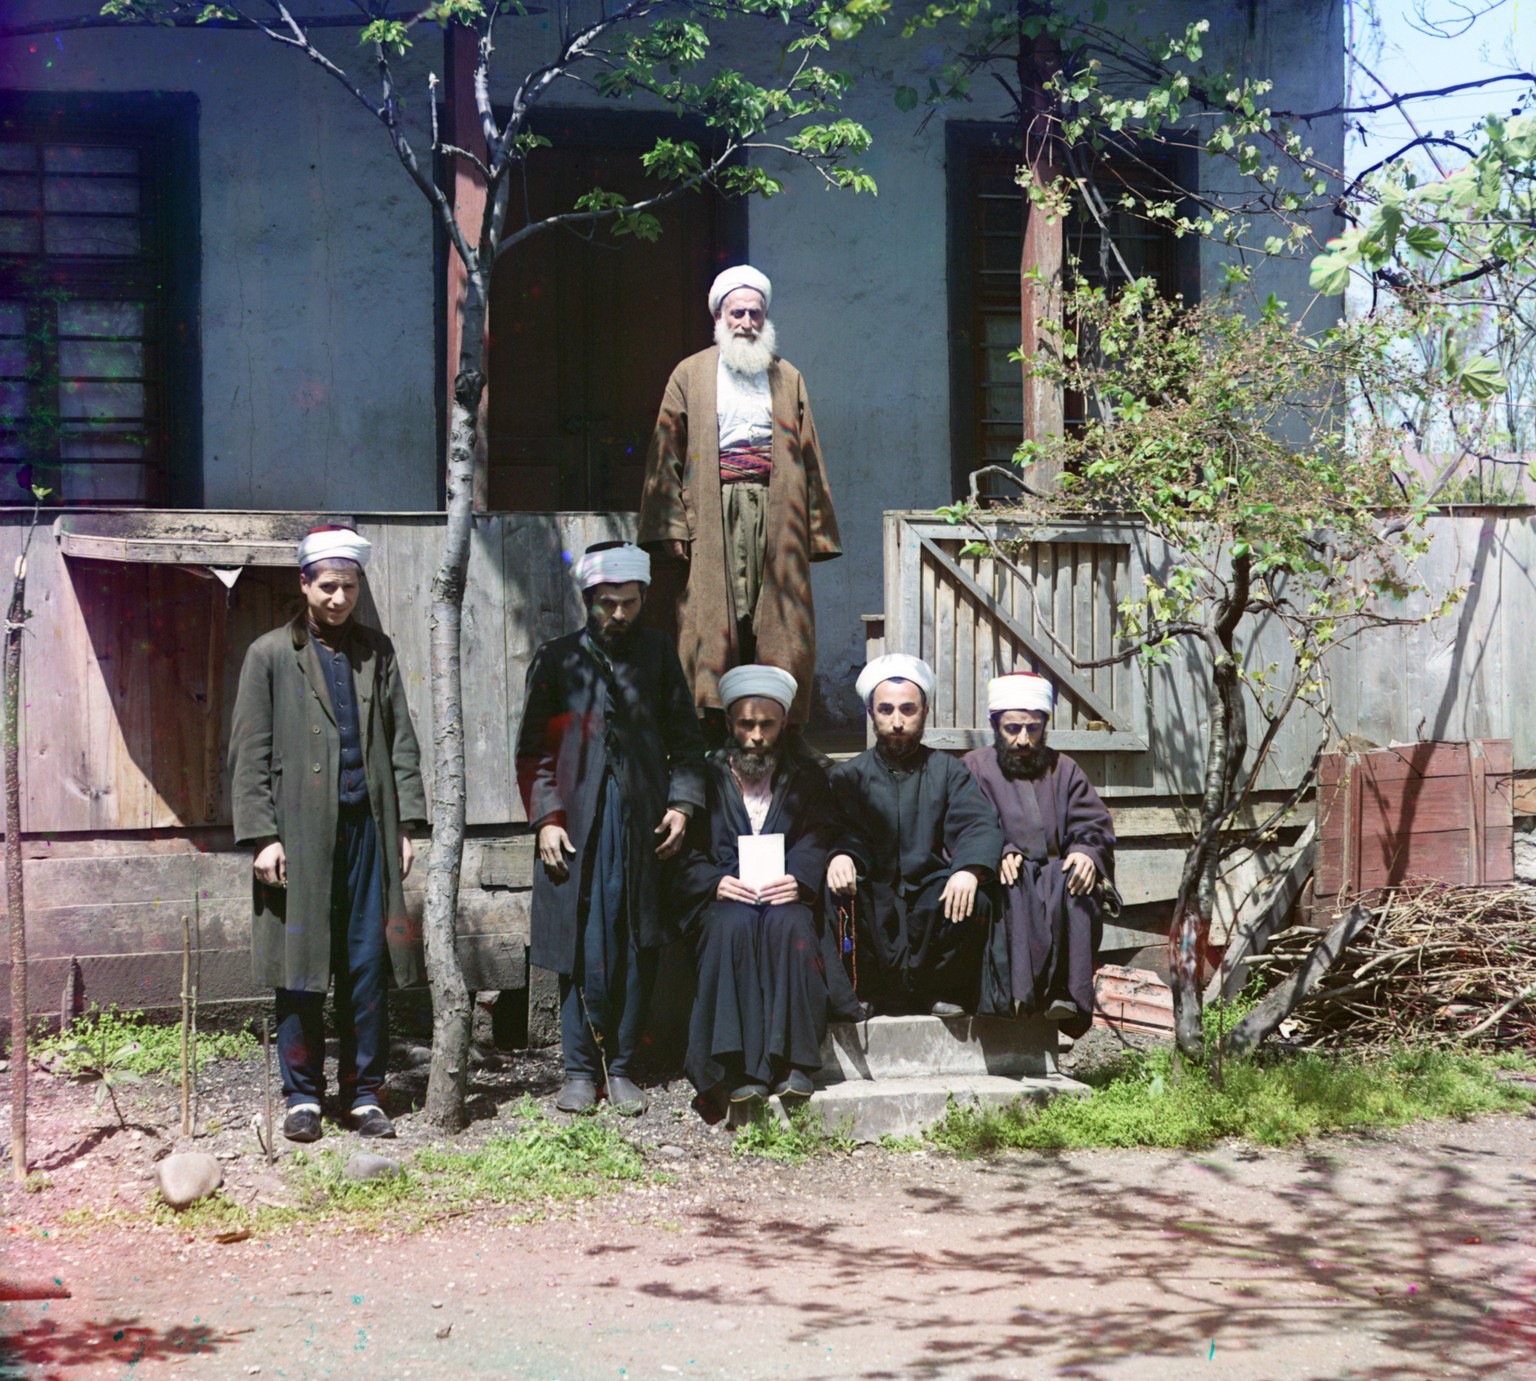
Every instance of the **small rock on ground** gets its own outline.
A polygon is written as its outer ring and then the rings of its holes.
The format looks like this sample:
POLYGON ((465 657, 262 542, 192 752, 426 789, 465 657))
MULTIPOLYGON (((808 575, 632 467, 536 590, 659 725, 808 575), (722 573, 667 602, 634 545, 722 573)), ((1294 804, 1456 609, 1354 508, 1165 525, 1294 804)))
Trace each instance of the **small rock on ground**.
POLYGON ((223 1170, 215 1156, 199 1152, 173 1154, 157 1163, 156 1174, 160 1194, 167 1204, 176 1209, 184 1209, 213 1193, 223 1183, 223 1170))
POLYGON ((354 1181, 366 1181, 394 1176, 401 1172, 401 1165, 391 1158, 364 1152, 357 1152, 350 1156, 344 1168, 344 1172, 347 1178, 354 1181))

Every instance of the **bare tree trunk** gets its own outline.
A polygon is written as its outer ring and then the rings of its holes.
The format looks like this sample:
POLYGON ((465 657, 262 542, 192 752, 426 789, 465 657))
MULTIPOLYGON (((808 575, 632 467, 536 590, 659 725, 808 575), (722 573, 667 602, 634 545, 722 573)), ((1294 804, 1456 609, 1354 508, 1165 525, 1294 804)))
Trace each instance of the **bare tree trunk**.
POLYGON ((27 1179, 26 1127, 28 1071, 26 942, 21 827, 19 757, 19 684, 26 613, 24 603, 26 561, 25 546, 17 561, 6 626, 4 670, 5 866, 10 926, 11 1000, 11 1075, 13 1179, 19 1184, 27 1179))
POLYGON ((433 1043, 425 1110, 429 1121, 449 1131, 464 1126, 472 1004, 456 952, 456 922, 466 814, 465 758, 461 676, 462 610, 472 530, 473 458, 477 415, 485 378, 477 371, 461 371, 456 381, 448 462, 447 509, 443 556, 432 583, 430 614, 430 675, 434 730, 432 841, 425 899, 424 930, 427 970, 433 1008, 433 1043))
POLYGON ((466 815, 465 756, 461 680, 462 609, 472 537, 474 461, 480 402, 486 384, 481 366, 484 298, 477 275, 472 275, 466 300, 460 370, 456 377, 447 463, 446 525, 443 555, 431 587, 430 626, 430 681, 433 712, 433 760, 432 841, 425 899, 424 930, 427 972, 433 1007, 433 1043, 425 1110, 428 1121, 448 1131, 464 1127, 472 1005, 456 952, 456 919, 466 815))
POLYGON ((1213 661, 1208 697, 1208 742, 1199 834, 1186 857, 1171 934, 1175 1037, 1179 1051, 1190 1059, 1201 1059, 1204 1053, 1200 972, 1215 906, 1222 828, 1238 803, 1233 797, 1247 751, 1247 728, 1234 638, 1250 596, 1251 559, 1234 558, 1232 585, 1217 612, 1209 638, 1213 661))

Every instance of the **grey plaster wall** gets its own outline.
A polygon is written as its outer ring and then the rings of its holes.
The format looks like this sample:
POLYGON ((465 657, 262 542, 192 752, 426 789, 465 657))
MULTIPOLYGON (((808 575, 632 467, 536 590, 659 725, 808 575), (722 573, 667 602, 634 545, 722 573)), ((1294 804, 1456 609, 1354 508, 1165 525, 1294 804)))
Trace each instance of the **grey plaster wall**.
MULTIPOLYGON (((212 508, 432 508, 436 502, 432 227, 426 202, 406 181, 375 121, 310 61, 254 33, 117 29, 0 41, 0 84, 9 90, 103 92, 160 89, 195 93, 199 101, 204 503, 212 508)), ((95 12, 97 4, 6 6, 6 21, 95 12)), ((355 39, 330 30, 331 45, 351 60, 355 39)), ((408 64, 406 78, 418 86, 424 109, 425 82, 408 64)))
MULTIPOLYGON (((205 499, 209 507, 431 508, 436 497, 434 323, 430 216, 368 115, 307 61, 249 33, 117 32, 0 42, 0 80, 15 89, 117 90, 155 86, 195 92, 200 100, 205 499)), ((939 60, 935 41, 902 41, 894 23, 829 56, 862 79, 848 110, 877 133, 866 165, 880 184, 875 198, 829 192, 803 170, 783 168, 788 191, 749 210, 750 255, 777 283, 773 310, 784 354, 805 372, 823 440, 848 555, 814 569, 821 689, 828 708, 856 719, 852 677, 863 660, 861 614, 882 610, 881 517, 886 510, 925 508, 952 501, 944 119, 1005 120, 1006 101, 990 79, 977 82, 975 100, 929 119, 895 110, 891 83, 939 60)), ((1210 7, 1206 62, 1275 77, 1277 107, 1303 111, 1335 104, 1342 91, 1342 15, 1338 0, 1274 0, 1261 6, 1210 7)), ((500 71, 523 72, 550 40, 546 16, 503 22, 500 71)), ((784 30, 774 25, 747 33, 723 27, 715 36, 724 59, 776 59, 784 30)), ((1260 266, 1258 285, 1300 308, 1310 300, 1304 266, 1260 266)), ((1166 0, 1138 12, 1144 31, 1180 28, 1202 5, 1166 0)), ((1329 163, 1342 164, 1342 129, 1336 120, 1310 140, 1329 163)), ((404 81, 418 122, 426 109, 424 68, 405 64, 404 81)), ((1203 250, 1202 283, 1214 289, 1226 251, 1203 250)), ((1226 175, 1220 164, 1202 160, 1201 183, 1217 191, 1226 175)), ((417 35, 424 61, 441 59, 435 29, 417 35)), ((595 99, 572 83, 559 97, 574 104, 595 99)), ((708 337, 701 304, 678 304, 699 317, 701 345, 708 337)), ((32 13, 77 13, 55 0, 32 13)), ((330 46, 351 53, 351 40, 337 37, 330 46)))

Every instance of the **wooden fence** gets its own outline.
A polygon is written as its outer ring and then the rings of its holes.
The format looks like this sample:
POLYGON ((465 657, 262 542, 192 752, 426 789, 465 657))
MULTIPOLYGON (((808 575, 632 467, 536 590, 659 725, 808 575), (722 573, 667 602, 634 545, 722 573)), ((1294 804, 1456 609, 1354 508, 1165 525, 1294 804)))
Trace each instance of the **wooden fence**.
MULTIPOLYGON (((1132 525, 1058 526, 1032 534, 1013 567, 985 557, 961 556, 968 534, 930 512, 891 512, 885 518, 885 595, 881 646, 924 657, 939 675, 928 741, 949 748, 991 741, 985 708, 987 679, 1015 668, 1034 668, 1055 679, 1063 696, 1051 730, 1052 741, 1077 756, 1108 798, 1180 797, 1200 790, 1206 681, 1201 657, 1187 651, 1168 666, 1148 671, 1135 663, 1078 672, 1071 661, 1101 659, 1116 653, 1115 606, 1150 573, 1163 574, 1177 557, 1132 525)), ((1368 632, 1332 657, 1331 727, 1305 708, 1286 721, 1259 781, 1260 789, 1283 790, 1298 782, 1325 736, 1353 734, 1374 745, 1433 739, 1509 738, 1516 772, 1536 770, 1536 721, 1521 690, 1536 678, 1536 527, 1529 510, 1481 510, 1432 518, 1433 542, 1419 569, 1437 596, 1462 586, 1466 596, 1437 621, 1368 632)), ((1271 621, 1250 630, 1244 653, 1250 664, 1288 666, 1291 652, 1282 630, 1271 621)), ((1427 601, 1417 600, 1397 612, 1418 616, 1427 601)))

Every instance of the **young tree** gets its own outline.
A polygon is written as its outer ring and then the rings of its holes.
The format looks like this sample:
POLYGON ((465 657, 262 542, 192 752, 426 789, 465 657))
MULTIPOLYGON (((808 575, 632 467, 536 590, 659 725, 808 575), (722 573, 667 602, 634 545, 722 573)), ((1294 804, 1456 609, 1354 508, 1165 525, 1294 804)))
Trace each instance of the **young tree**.
POLYGON ((463 1124, 472 1002, 455 953, 455 927, 465 821, 465 758, 460 671, 461 618, 472 531, 472 481, 485 376, 486 311, 496 264, 533 236, 561 229, 653 239, 660 231, 655 209, 670 198, 710 186, 727 195, 775 195, 783 186, 753 154, 789 155, 836 188, 873 192, 873 182, 851 162, 870 144, 866 130, 838 113, 850 79, 822 62, 841 26, 839 6, 818 0, 563 0, 556 8, 558 36, 549 57, 498 72, 498 53, 518 51, 512 26, 529 11, 517 0, 440 0, 417 12, 397 13, 383 0, 359 2, 356 27, 369 75, 354 75, 347 58, 322 49, 315 24, 299 17, 283 0, 208 4, 186 0, 108 0, 101 13, 118 23, 235 26, 253 29, 318 66, 375 119, 408 178, 420 192, 463 270, 466 285, 446 462, 446 525, 443 552, 430 589, 430 675, 434 730, 433 846, 428 867, 424 927, 435 1030, 425 1113, 436 1124, 452 1129, 463 1124), (594 186, 559 213, 509 231, 508 219, 523 170, 531 160, 556 156, 534 121, 542 102, 572 82, 613 101, 641 98, 652 106, 701 119, 714 139, 708 148, 688 139, 659 138, 641 161, 655 183, 655 193, 636 201, 594 186), (460 147, 441 138, 436 112, 437 73, 414 96, 431 114, 429 130, 410 114, 397 69, 421 30, 458 25, 474 35, 473 86, 479 149, 460 147), (473 166, 484 185, 484 209, 476 224, 461 224, 449 189, 454 169, 473 166), (727 25, 744 28, 756 71, 739 70, 711 58, 711 34, 727 25))
MULTIPOLYGON (((1031 223, 1059 226, 1073 215, 1095 222, 1103 259, 1097 265, 1024 257, 1024 307, 1045 298, 1061 305, 1027 328, 1020 357, 1026 391, 1043 383, 1087 398, 1090 418, 1080 431, 1029 430, 1016 458, 1035 495, 985 521, 965 502, 947 511, 975 525, 989 555, 1007 557, 996 526, 1103 512, 1133 516, 1170 557, 1121 607, 1122 650, 1153 665, 1182 650, 1203 668, 1208 699, 1198 826, 1185 860, 1171 934, 1178 1045, 1192 1056, 1203 1046, 1199 974, 1223 860, 1260 839, 1312 784, 1309 772, 1280 811, 1244 839, 1230 829, 1284 721, 1305 704, 1326 716, 1327 653, 1369 628, 1403 620, 1401 601, 1417 589, 1433 618, 1459 591, 1423 591, 1412 576, 1430 503, 1470 457, 1486 456, 1500 425, 1522 406, 1485 342, 1512 358, 1530 331, 1531 140, 1528 119, 1486 120, 1468 166, 1422 187, 1398 153, 1364 179, 1319 159, 1300 132, 1312 122, 1369 114, 1370 103, 1291 113, 1272 108, 1267 79, 1202 67, 1205 20, 1171 37, 1140 40, 1112 27, 1104 4, 1081 16, 1045 0, 994 8, 987 0, 939 0, 908 26, 963 35, 926 97, 902 87, 898 106, 961 99, 987 70, 1008 85, 1021 118, 1021 185, 1031 223), (1222 246, 1227 292, 1203 309, 1159 298, 1151 281, 1135 279, 1115 239, 1111 213, 1222 246), (1261 288, 1265 263, 1307 264, 1317 297, 1295 313, 1261 288), (1246 655, 1260 619, 1284 628, 1292 655, 1282 664, 1254 665, 1246 655), (1340 324, 1324 295, 1341 293, 1352 271, 1371 278, 1371 310, 1340 324), (1228 174, 1179 187, 1156 152, 1172 146, 1228 174), (1427 440, 1432 419, 1441 469, 1426 485, 1404 461, 1405 442, 1427 440), (1107 149, 1137 176, 1100 183, 1091 165, 1107 149), (1321 242, 1340 215, 1355 228, 1326 246, 1321 242), (1055 58, 1031 91, 1042 53, 1055 58)), ((1287 1014, 1274 1003, 1231 1032, 1226 1048, 1250 1049, 1287 1014)), ((1304 970, 1313 983, 1342 946, 1330 935, 1304 970)), ((1517 72, 1487 77, 1471 86, 1533 79, 1517 72)))

